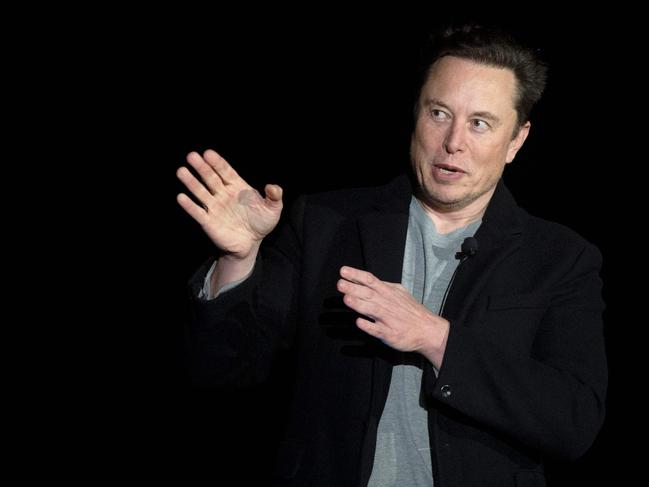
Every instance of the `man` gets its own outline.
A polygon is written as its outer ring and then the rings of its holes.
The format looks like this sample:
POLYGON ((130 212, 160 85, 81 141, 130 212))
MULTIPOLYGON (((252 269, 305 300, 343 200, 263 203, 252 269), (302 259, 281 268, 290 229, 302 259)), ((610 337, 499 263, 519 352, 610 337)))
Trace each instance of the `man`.
POLYGON ((203 181, 181 167, 177 175, 202 205, 181 194, 177 201, 201 226, 220 251, 219 259, 207 263, 191 280, 195 317, 191 325, 191 362, 195 380, 203 384, 264 381, 275 354, 293 347, 296 361, 290 419, 278 460, 277 485, 314 486, 447 486, 544 485, 544 461, 549 458, 577 458, 588 449, 602 424, 607 377, 601 319, 600 254, 594 247, 564 227, 531 216, 518 207, 500 179, 505 166, 513 160, 530 131, 529 113, 544 89, 545 69, 530 52, 503 34, 480 28, 464 28, 445 32, 438 41, 420 91, 411 143, 412 178, 401 177, 383 187, 318 194, 300 198, 269 246, 260 244, 279 222, 282 205, 282 189, 268 184, 263 199, 216 152, 190 153, 187 159, 203 181))

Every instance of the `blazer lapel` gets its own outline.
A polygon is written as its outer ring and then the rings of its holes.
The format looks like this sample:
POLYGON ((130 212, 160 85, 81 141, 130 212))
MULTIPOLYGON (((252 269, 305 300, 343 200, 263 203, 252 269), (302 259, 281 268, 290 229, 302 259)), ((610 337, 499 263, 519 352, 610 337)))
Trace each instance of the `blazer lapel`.
POLYGON ((506 188, 501 179, 483 218, 483 222, 475 235, 478 242, 478 250, 475 256, 470 258, 459 267, 454 283, 450 289, 443 315, 450 321, 464 322, 492 273, 504 259, 518 248, 523 225, 522 220, 523 213, 516 204, 511 194, 506 188))
POLYGON ((409 206, 412 195, 412 187, 406 175, 397 179, 389 185, 382 188, 377 194, 373 210, 363 215, 358 218, 358 228, 365 269, 380 279, 389 282, 401 282, 405 242, 408 226, 409 206))
MULTIPOLYGON (((382 280, 397 283, 401 282, 405 242, 408 228, 409 206, 412 195, 412 186, 407 175, 403 175, 377 192, 375 203, 369 212, 359 217, 357 222, 363 261, 364 269, 382 280)), ((371 377, 372 382, 370 408, 366 433, 362 450, 361 485, 365 485, 369 479, 373 463, 377 429, 388 394, 395 354, 393 350, 378 340, 372 338, 369 343, 373 359, 371 377)))
MULTIPOLYGON (((520 234, 522 233, 524 213, 517 205, 501 179, 483 217, 483 221, 475 236, 478 243, 478 249, 477 254, 460 265, 449 293, 442 315, 451 322, 468 323, 467 317, 476 303, 490 276, 505 258, 516 250, 520 244, 520 234)), ((426 398, 432 397, 436 380, 436 376, 430 363, 426 362, 424 368, 422 380, 422 387, 426 398)), ((429 426, 431 435, 435 435, 436 423, 433 416, 429 416, 429 426)))

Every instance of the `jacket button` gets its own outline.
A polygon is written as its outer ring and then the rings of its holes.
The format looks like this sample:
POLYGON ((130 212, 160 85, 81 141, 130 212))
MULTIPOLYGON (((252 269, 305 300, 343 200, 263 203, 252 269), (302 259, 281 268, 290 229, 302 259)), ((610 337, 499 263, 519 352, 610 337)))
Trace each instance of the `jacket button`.
POLYGON ((444 398, 447 398, 451 396, 452 392, 450 385, 446 384, 441 386, 441 393, 444 398))

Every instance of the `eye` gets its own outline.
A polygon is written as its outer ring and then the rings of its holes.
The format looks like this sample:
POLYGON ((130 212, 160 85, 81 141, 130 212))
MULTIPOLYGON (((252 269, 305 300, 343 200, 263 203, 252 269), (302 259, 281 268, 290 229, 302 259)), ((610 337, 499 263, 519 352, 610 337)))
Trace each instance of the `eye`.
POLYGON ((430 113, 433 119, 441 121, 449 119, 449 115, 445 112, 441 110, 437 109, 432 109, 431 108, 430 113))
POLYGON ((486 121, 479 119, 475 119, 471 121, 472 128, 479 132, 485 132, 491 128, 491 127, 486 121))

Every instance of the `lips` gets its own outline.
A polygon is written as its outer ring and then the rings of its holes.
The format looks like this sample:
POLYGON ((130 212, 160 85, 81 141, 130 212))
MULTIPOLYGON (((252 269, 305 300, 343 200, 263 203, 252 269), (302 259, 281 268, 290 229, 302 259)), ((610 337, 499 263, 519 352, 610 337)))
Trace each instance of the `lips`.
POLYGON ((432 169, 432 175, 435 180, 436 181, 441 184, 452 184, 460 181, 468 174, 464 170, 457 166, 449 164, 433 164, 432 169))
POLYGON ((447 164, 434 164, 433 166, 448 173, 466 173, 466 171, 465 171, 460 168, 459 167, 447 164))

